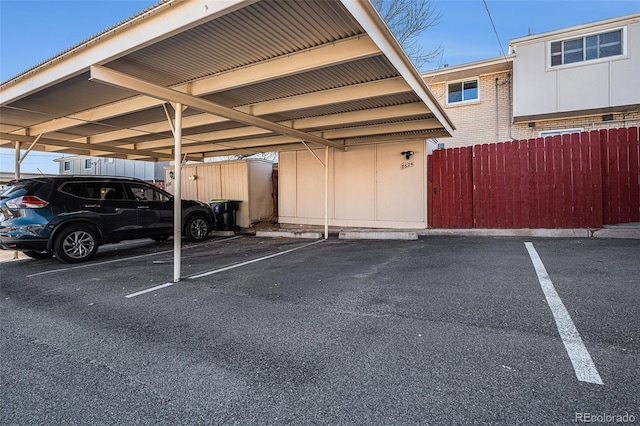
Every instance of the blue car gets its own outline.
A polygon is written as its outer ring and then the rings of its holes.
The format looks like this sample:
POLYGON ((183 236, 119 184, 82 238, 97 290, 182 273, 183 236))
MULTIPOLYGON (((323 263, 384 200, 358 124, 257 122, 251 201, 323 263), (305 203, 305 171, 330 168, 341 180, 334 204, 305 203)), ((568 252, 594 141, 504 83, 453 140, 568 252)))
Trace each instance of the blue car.
MULTIPOLYGON (((55 176, 12 181, 9 186, 0 196, 0 249, 21 251, 31 258, 46 258, 54 256, 63 262, 74 263, 85 261, 94 256, 100 245, 135 239, 150 238, 161 241, 173 236, 173 196, 166 192, 146 182, 131 178, 87 176, 55 176)), ((187 241, 196 242, 206 240, 215 220, 212 210, 208 204, 192 200, 182 200, 182 234, 187 241)))

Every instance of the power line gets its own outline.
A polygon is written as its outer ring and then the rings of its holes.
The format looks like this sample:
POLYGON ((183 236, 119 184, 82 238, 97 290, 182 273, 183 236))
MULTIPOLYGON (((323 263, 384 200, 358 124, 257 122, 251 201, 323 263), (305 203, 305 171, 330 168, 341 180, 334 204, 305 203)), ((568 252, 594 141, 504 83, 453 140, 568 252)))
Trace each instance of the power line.
POLYGON ((486 0, 483 0, 483 2, 492 26, 497 40, 499 44, 500 50, 501 53, 505 60, 506 61, 507 61, 506 56, 502 47, 502 44, 495 25, 488 7, 486 0))

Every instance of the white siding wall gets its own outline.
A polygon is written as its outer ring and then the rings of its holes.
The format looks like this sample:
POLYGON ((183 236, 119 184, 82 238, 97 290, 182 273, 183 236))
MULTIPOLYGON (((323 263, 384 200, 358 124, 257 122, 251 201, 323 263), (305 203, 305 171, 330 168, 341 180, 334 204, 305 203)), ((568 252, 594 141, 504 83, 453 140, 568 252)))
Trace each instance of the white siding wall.
MULTIPOLYGON (((350 148, 347 152, 332 150, 329 159, 329 224, 333 226, 355 226, 383 228, 426 228, 426 143, 423 139, 350 148), (415 152, 409 161, 399 153, 410 150, 415 152), (413 166, 402 168, 403 163, 413 162, 413 166)), ((279 173, 279 222, 284 223, 321 225, 324 220, 324 169, 308 151, 280 152, 279 173)), ((324 150, 314 151, 324 162, 324 150)))
POLYGON ((599 27, 578 32, 556 35, 552 38, 543 38, 516 45, 516 58, 514 62, 514 101, 513 110, 515 118, 546 114, 570 112, 640 104, 640 87, 638 83, 640 64, 640 22, 629 22, 623 25, 619 23, 606 27, 599 27), (578 37, 595 32, 599 33, 624 27, 626 31, 626 55, 553 67, 549 67, 549 42, 569 39, 573 37, 578 37))

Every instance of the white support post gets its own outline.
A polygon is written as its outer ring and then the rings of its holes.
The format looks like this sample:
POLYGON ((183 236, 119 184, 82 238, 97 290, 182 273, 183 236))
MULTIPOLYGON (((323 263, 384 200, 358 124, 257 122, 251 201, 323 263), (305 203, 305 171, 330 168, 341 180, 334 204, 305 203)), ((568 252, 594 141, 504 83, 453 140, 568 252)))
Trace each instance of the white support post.
MULTIPOLYGON (((20 148, 21 150, 21 142, 17 141, 15 143, 15 162, 14 175, 15 179, 19 179, 20 175, 21 155, 20 148)), ((19 252, 16 250, 13 255, 14 260, 19 258, 19 252)))
POLYGON ((174 221, 174 273, 173 282, 179 282, 181 275, 181 236, 182 232, 181 225, 182 218, 181 195, 181 172, 182 162, 181 147, 182 125, 182 116, 183 108, 181 103, 175 103, 175 110, 174 137, 174 221))
POLYGON ((14 175, 15 179, 19 179, 20 177, 21 154, 20 150, 21 148, 21 142, 17 141, 15 143, 15 162, 14 175))
POLYGON ((325 160, 324 164, 325 174, 325 195, 324 193, 325 198, 324 225, 324 239, 328 239, 328 204, 329 174, 328 166, 329 162, 329 148, 327 145, 325 148, 325 160))

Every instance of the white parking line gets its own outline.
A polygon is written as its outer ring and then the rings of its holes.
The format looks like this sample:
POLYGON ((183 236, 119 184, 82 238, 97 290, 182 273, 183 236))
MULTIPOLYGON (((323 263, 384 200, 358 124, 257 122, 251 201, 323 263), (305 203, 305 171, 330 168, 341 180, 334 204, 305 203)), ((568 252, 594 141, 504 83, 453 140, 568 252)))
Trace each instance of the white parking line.
POLYGON ((294 251, 314 245, 320 242, 325 241, 321 239, 310 243, 287 250, 277 253, 259 258, 243 262, 225 267, 195 275, 189 276, 188 279, 195 279, 226 271, 232 269, 240 267, 260 261, 265 260, 286 254, 294 251))
POLYGON ((167 283, 150 288, 130 294, 125 296, 125 298, 130 298, 134 297, 157 290, 167 287, 171 286, 175 283, 169 282, 171 283, 167 283))
MULTIPOLYGON (((96 266, 132 260, 135 259, 163 254, 172 253, 174 249, 134 256, 106 261, 94 263, 90 263, 72 267, 50 270, 32 274, 27 275, 25 276, 29 278, 41 275, 62 272, 96 266)), ((241 238, 241 236, 234 236, 226 239, 218 240, 213 241, 212 243, 222 242, 231 240, 241 238)), ((184 247, 183 250, 188 250, 186 249, 197 247, 203 245, 195 245, 188 247, 184 247)))
POLYGON ((602 380, 584 343, 565 306, 559 296, 536 250, 531 242, 524 242, 535 269, 541 286, 556 323, 560 335, 566 350, 572 363, 576 376, 579 381, 603 385, 602 380))
MULTIPOLYGON (((310 243, 280 252, 236 264, 213 270, 186 277, 189 279, 196 279, 240 267, 279 256, 319 243, 325 240, 318 240, 310 243)), ((168 283, 150 288, 131 294, 125 296, 126 298, 130 298, 134 297, 173 285, 175 283, 168 283)))

